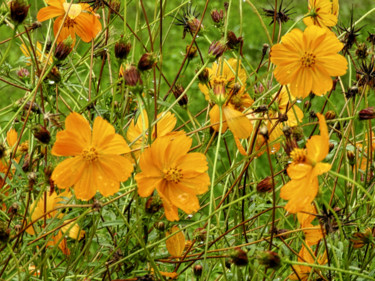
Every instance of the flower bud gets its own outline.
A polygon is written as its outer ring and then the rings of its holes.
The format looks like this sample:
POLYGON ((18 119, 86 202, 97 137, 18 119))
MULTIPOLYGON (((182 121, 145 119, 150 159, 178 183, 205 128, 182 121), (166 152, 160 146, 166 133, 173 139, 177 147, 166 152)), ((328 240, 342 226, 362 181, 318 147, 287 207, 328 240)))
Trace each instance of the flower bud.
POLYGON ((373 119, 375 118, 375 114, 374 107, 369 107, 365 109, 362 109, 359 113, 359 120, 368 120, 373 119))
POLYGON ((28 182, 29 182, 29 186, 32 186, 36 184, 37 180, 37 174, 35 172, 31 172, 27 174, 28 182))
POLYGON ((355 165, 356 161, 355 153, 353 151, 349 150, 347 152, 347 157, 349 161, 349 164, 353 167, 355 165))
POLYGON ((206 67, 198 76, 198 78, 200 82, 200 83, 205 84, 207 84, 209 81, 209 71, 206 67))
POLYGON ((248 263, 248 259, 247 254, 245 251, 238 247, 239 248, 235 248, 231 255, 232 260, 233 264, 237 265, 238 266, 246 266, 248 263))
POLYGON ((262 56, 265 56, 266 55, 269 48, 269 45, 265 43, 264 45, 263 43, 262 52, 262 56))
POLYGON ((142 85, 143 83, 141 76, 138 70, 135 66, 131 65, 126 65, 125 70, 122 69, 123 71, 120 70, 120 75, 122 74, 124 78, 125 82, 125 84, 129 86, 133 86, 142 85))
POLYGON ((36 125, 33 129, 34 137, 40 141, 40 142, 44 144, 48 144, 50 142, 51 138, 49 131, 43 126, 39 124, 40 125, 36 125))
POLYGON ((262 126, 259 130, 259 134, 262 135, 267 141, 269 138, 268 130, 267 126, 262 126))
POLYGON ((355 97, 356 93, 357 95, 359 91, 357 86, 351 86, 353 87, 349 88, 347 92, 345 93, 346 97, 346 98, 350 99, 349 98, 355 97))
POLYGON ((16 72, 18 77, 22 80, 24 80, 29 77, 30 73, 29 72, 26 68, 21 68, 16 72))
POLYGON ((1 143, 0 146, 0 159, 2 159, 6 154, 6 146, 5 148, 4 144, 1 143))
POLYGON ((155 54, 151 53, 146 53, 144 54, 143 54, 138 63, 138 69, 141 71, 146 71, 151 69, 157 62, 157 58, 155 54))
POLYGON ((224 14, 223 10, 218 11, 217 9, 211 11, 211 17, 214 23, 219 24, 217 25, 222 25, 223 23, 224 14))
MULTIPOLYGON (((172 91, 176 99, 179 98, 184 91, 184 89, 181 84, 176 84, 173 90, 172 91)), ((178 102, 180 106, 184 106, 188 104, 188 98, 186 94, 186 92, 181 99, 178 102)))
POLYGON ((73 40, 69 35, 69 37, 62 41, 58 43, 54 53, 54 57, 59 61, 62 61, 66 59, 66 58, 71 52, 73 48, 73 40))
POLYGON ((154 225, 155 229, 159 230, 160 231, 164 231, 165 229, 165 223, 161 221, 157 222, 155 222, 154 225))
POLYGON ((281 262, 281 260, 278 254, 274 252, 270 251, 265 251, 258 253, 257 258, 260 264, 265 266, 268 268, 272 268, 274 269, 279 267, 281 262))
POLYGON ((327 120, 331 120, 336 118, 336 113, 334 111, 330 110, 331 111, 327 111, 325 114, 325 119, 327 120))
POLYGON ((202 275, 203 267, 200 265, 198 264, 194 266, 193 270, 194 274, 196 277, 200 277, 202 275))
POLYGON ((159 211, 162 207, 162 202, 160 198, 156 196, 151 196, 146 202, 145 207, 145 211, 149 214, 153 214, 159 211))
POLYGON ((353 247, 356 248, 361 248, 366 245, 371 243, 373 240, 373 236, 372 232, 370 228, 368 228, 364 233, 358 232, 353 234, 353 238, 352 238, 349 240, 353 243, 353 247))
POLYGON ((242 48, 243 42, 243 38, 241 37, 237 37, 233 31, 228 31, 227 34, 227 40, 226 47, 227 45, 228 49, 232 49, 237 50, 239 48, 243 49, 242 48))
POLYGON ((213 61, 221 57, 226 50, 226 46, 219 41, 213 41, 210 46, 208 52, 209 56, 209 60, 212 61, 213 61))
POLYGON ((329 145, 329 152, 330 152, 334 149, 335 145, 334 144, 330 142, 329 145))
POLYGON ((55 65, 48 74, 47 77, 47 79, 51 80, 57 83, 61 81, 61 75, 57 67, 55 65))
POLYGON ((192 46, 190 49, 190 52, 189 50, 189 46, 191 45, 187 45, 186 48, 186 55, 188 60, 192 60, 193 58, 197 56, 197 48, 196 46, 192 46))
POLYGON ((125 38, 124 40, 122 35, 121 38, 115 45, 115 57, 121 60, 122 60, 126 59, 131 49, 131 43, 126 41, 125 38))
POLYGON ((28 11, 30 6, 26 1, 22 0, 14 0, 10 2, 10 16, 13 21, 16 24, 20 24, 24 21, 28 14, 28 11))
POLYGON ((257 184, 257 188, 256 186, 258 192, 263 193, 267 192, 271 192, 273 188, 273 184, 272 179, 270 176, 268 176, 265 178, 257 184))

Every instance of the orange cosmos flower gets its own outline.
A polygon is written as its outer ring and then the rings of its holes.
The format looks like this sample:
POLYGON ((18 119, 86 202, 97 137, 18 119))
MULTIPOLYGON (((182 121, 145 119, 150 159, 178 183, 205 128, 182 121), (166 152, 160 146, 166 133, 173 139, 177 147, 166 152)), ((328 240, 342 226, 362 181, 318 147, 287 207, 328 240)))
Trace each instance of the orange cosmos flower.
POLYGON ((170 229, 171 230, 166 232, 166 237, 173 235, 164 242, 166 242, 166 246, 169 253, 172 257, 180 257, 182 254, 185 248, 185 244, 186 244, 184 233, 182 231, 178 232, 180 230, 180 228, 179 227, 175 225, 170 229), (176 232, 177 232, 179 233, 175 234, 174 233, 176 232))
MULTIPOLYGON (((139 114, 136 124, 133 118, 128 128, 127 134, 126 136, 128 141, 133 142, 131 146, 132 150, 140 149, 143 147, 147 146, 148 141, 149 127, 149 123, 146 109, 139 114)), ((172 131, 175 126, 177 121, 175 115, 169 112, 164 112, 158 114, 157 118, 162 117, 157 123, 157 133, 155 130, 155 125, 152 129, 151 136, 151 141, 155 140, 155 136, 160 137, 164 136, 172 131)), ((138 158, 140 152, 135 150, 135 157, 138 158)))
MULTIPOLYGON (((232 131, 233 135, 241 139, 249 137, 252 130, 252 124, 242 112, 252 105, 253 101, 245 90, 246 80, 247 79, 245 70, 241 66, 241 62, 231 58, 226 62, 220 60, 219 64, 213 63, 212 68, 208 68, 209 80, 207 84, 200 83, 199 86, 200 90, 204 93, 206 100, 216 103, 222 103, 223 119, 222 131, 225 132, 228 127, 232 131), (238 83, 236 85, 236 75, 238 83), (236 74, 237 67, 238 69, 236 74)), ((212 128, 216 131, 219 131, 219 125, 217 125, 220 121, 220 109, 218 104, 215 104, 209 113, 211 124, 215 124, 212 128)))
POLYGON ((54 34, 56 35, 62 24, 64 25, 57 40, 58 44, 70 36, 75 42, 75 33, 85 42, 89 42, 95 38, 102 28, 101 24, 94 12, 88 4, 78 3, 80 4, 71 4, 63 0, 46 0, 46 2, 49 6, 40 9, 37 15, 37 20, 42 22, 55 17, 59 17, 55 21, 53 28, 54 34), (68 13, 64 23, 63 23, 63 19, 66 13, 68 13))
POLYGON ((317 176, 329 171, 332 168, 330 164, 320 162, 327 156, 329 148, 329 140, 328 131, 324 116, 318 113, 320 129, 320 135, 313 136, 307 142, 306 149, 294 149, 291 154, 293 161, 287 168, 287 172, 291 180, 281 188, 280 196, 282 199, 289 200, 285 207, 286 210, 291 213, 296 213, 305 210, 306 206, 310 205, 314 199, 318 191, 319 187, 318 177, 317 176))
POLYGON ((114 127, 101 117, 97 117, 94 122, 92 131, 89 123, 85 118, 79 114, 74 112, 67 117, 65 122, 66 130, 57 133, 56 141, 52 149, 52 154, 58 156, 73 156, 73 158, 66 159, 56 167, 51 176, 53 181, 57 184, 59 188, 68 188, 74 185, 75 194, 78 199, 87 200, 91 199, 98 190, 103 196, 111 196, 119 190, 120 182, 128 179, 131 174, 133 167, 130 161, 121 155, 130 152, 129 148, 123 137, 115 133, 114 127))
POLYGON ((185 133, 180 131, 156 139, 152 145, 144 151, 140 158, 139 164, 142 171, 135 176, 138 186, 138 194, 142 197, 147 197, 151 195, 156 188, 163 202, 166 218, 171 221, 179 220, 178 211, 177 207, 189 214, 198 211, 200 207, 198 199, 196 195, 207 192, 210 181, 207 171, 208 170, 206 156, 201 153, 188 153, 192 143, 192 139, 187 137, 185 133))
POLYGON ((297 218, 304 233, 306 243, 311 246, 314 245, 318 244, 320 240, 324 237, 321 226, 319 224, 316 226, 313 225, 312 222, 316 217, 316 212, 317 214, 316 208, 312 205, 311 204, 306 206, 304 210, 301 212, 297 213, 297 218))
MULTIPOLYGON (((66 201, 70 199, 72 195, 71 195, 70 191, 65 191, 59 195, 55 192, 48 195, 46 199, 43 197, 38 201, 33 203, 30 208, 33 212, 31 216, 31 220, 34 221, 38 219, 42 219, 45 214, 48 220, 54 218, 62 219, 64 224, 69 221, 63 221, 64 214, 55 209, 59 207, 64 205, 66 201)), ((69 249, 67 246, 67 242, 66 238, 59 240, 63 237, 62 233, 66 233, 70 238, 78 240, 82 239, 85 233, 75 222, 71 222, 62 227, 58 232, 57 235, 52 237, 52 241, 47 242, 47 246, 54 246, 60 241, 58 246, 65 255, 69 255, 70 253, 69 249)), ((35 234, 34 226, 32 226, 28 228, 27 227, 26 232, 32 235, 36 235, 35 234)))
POLYGON ((280 84, 285 85, 290 84, 289 88, 293 96, 297 98, 305 98, 312 92, 316 95, 322 96, 328 91, 332 89, 333 84, 331 76, 340 76, 346 74, 347 65, 347 61, 343 56, 337 53, 343 48, 343 45, 332 32, 327 29, 312 25, 306 28, 303 33, 300 29, 294 29, 289 33, 282 37, 282 42, 273 46, 270 55, 271 60, 276 66, 274 73, 276 79, 280 84))
POLYGON ((312 25, 316 25, 320 27, 331 27, 337 25, 338 9, 338 0, 330 1, 332 0, 309 0, 308 4, 308 8, 309 12, 305 18, 303 19, 304 23, 308 26, 312 25))

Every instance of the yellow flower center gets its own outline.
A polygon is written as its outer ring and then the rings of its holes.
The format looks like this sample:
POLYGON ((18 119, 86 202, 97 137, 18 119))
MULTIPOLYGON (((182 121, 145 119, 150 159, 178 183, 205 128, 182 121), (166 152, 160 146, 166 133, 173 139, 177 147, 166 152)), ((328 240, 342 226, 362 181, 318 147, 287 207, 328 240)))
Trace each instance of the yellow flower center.
POLYGON ((70 4, 65 2, 63 5, 65 12, 67 12, 68 12, 68 18, 69 17, 70 19, 74 19, 81 13, 82 9, 82 8, 80 4, 72 4, 71 7, 70 4), (70 5, 70 9, 69 8, 69 7, 70 5), (69 13, 68 10, 68 8, 69 10, 69 13))
POLYGON ((91 162, 96 160, 98 157, 98 153, 96 149, 96 148, 91 146, 87 148, 82 151, 82 158, 83 156, 84 160, 89 161, 91 162))
POLYGON ((310 67, 315 64, 315 62, 316 56, 314 54, 305 52, 306 53, 302 56, 301 61, 302 66, 306 67, 310 67))
POLYGON ((293 162, 297 163, 301 163, 306 161, 307 153, 306 149, 303 149, 297 148, 293 150, 290 155, 293 161, 293 162))
POLYGON ((164 172, 164 178, 168 181, 173 181, 175 183, 179 183, 182 178, 181 169, 173 168, 169 168, 168 170, 166 169, 162 172, 164 172))

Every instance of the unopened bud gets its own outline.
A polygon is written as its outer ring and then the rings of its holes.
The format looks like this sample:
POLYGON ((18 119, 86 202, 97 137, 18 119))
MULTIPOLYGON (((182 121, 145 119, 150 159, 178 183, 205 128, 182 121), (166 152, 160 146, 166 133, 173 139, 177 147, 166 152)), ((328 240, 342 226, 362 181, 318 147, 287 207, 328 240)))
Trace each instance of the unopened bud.
POLYGON ((1 223, 0 221, 0 241, 3 242, 7 242, 9 238, 10 234, 10 229, 8 227, 6 222, 2 221, 1 223))
POLYGON ((345 94, 347 99, 354 97, 358 94, 359 91, 357 86, 352 86, 352 87, 348 89, 348 90, 345 94))
MULTIPOLYGON (((173 90, 172 90, 175 97, 177 99, 183 94, 184 90, 184 89, 181 84, 176 84, 173 90)), ((184 106, 187 105, 188 101, 188 97, 187 97, 186 93, 185 93, 182 98, 179 99, 178 102, 180 106, 184 106)))
POLYGON ((121 2, 118 0, 111 0, 109 4, 109 5, 111 8, 113 10, 118 13, 120 10, 121 6, 121 2))
POLYGON ((189 50, 189 46, 191 45, 187 45, 186 48, 186 55, 188 60, 192 60, 193 58, 197 56, 197 48, 196 46, 192 46, 190 49, 190 52, 189 50))
POLYGON ((223 10, 218 11, 217 9, 211 11, 211 17, 215 24, 216 23, 220 25, 223 24, 224 12, 223 10))
POLYGON ((349 150, 347 152, 347 157, 349 161, 349 164, 353 167, 355 165, 356 161, 355 153, 353 151, 349 150))
POLYGON ((115 57, 121 60, 126 59, 131 49, 131 43, 126 41, 125 38, 124 40, 122 35, 121 38, 115 45, 115 57))
POLYGON ((209 71, 206 67, 198 76, 198 78, 200 82, 200 83, 205 84, 207 84, 209 81, 209 71))
POLYGON ((43 126, 39 124, 40 125, 36 125, 33 129, 34 137, 40 141, 40 142, 44 144, 48 144, 50 142, 51 138, 49 131, 43 126))
POLYGON ((164 231, 165 230, 165 226, 164 222, 160 222, 162 221, 158 222, 155 222, 154 226, 155 228, 156 229, 160 231, 164 231))
POLYGON ((269 176, 268 176, 265 178, 257 184, 257 191, 261 193, 270 192, 273 190, 273 185, 272 178, 269 176))
POLYGON ((239 48, 240 47, 242 47, 243 43, 243 38, 241 37, 237 37, 233 31, 228 31, 227 34, 227 44, 226 44, 229 49, 233 49, 235 50, 239 48))
POLYGON ((226 50, 226 46, 219 41, 213 41, 210 46, 208 52, 210 61, 213 61, 221 57, 226 50))
POLYGON ((263 136, 267 141, 269 137, 268 133, 268 129, 267 126, 262 126, 259 130, 259 134, 263 136))
POLYGON ((149 214, 153 214, 159 211, 162 207, 162 202, 160 198, 156 196, 151 196, 146 202, 145 207, 145 211, 149 214))
POLYGON ((353 243, 353 247, 356 248, 361 248, 366 245, 370 244, 373 240, 373 234, 370 228, 368 228, 364 233, 358 232, 353 234, 353 238, 352 238, 349 240, 353 243))
POLYGON ((194 274, 196 277, 200 277, 202 275, 203 267, 200 265, 195 265, 193 269, 194 274))
POLYGON ((232 261, 236 266, 246 266, 248 263, 248 257, 246 252, 240 248, 238 247, 239 248, 235 248, 231 255, 232 261))
POLYGON ((133 86, 142 85, 143 83, 141 76, 138 70, 135 66, 131 65, 127 65, 125 68, 125 70, 121 69, 120 71, 120 75, 123 75, 125 82, 125 84, 129 86, 133 86), (124 71, 121 71, 122 70, 124 71))
POLYGON ((334 149, 335 145, 334 144, 330 142, 329 145, 329 152, 330 152, 334 149))
POLYGON ((73 40, 69 35, 69 37, 62 41, 58 43, 58 44, 55 50, 54 55, 57 60, 62 61, 66 59, 66 58, 71 52, 73 48, 73 40))
POLYGON ((25 1, 23 0, 14 0, 10 2, 10 15, 11 19, 16 23, 14 24, 20 24, 24 21, 27 16, 30 5, 25 1))
POLYGON ((281 262, 281 260, 278 254, 274 252, 270 251, 265 251, 258 253, 257 258, 260 264, 265 266, 268 268, 272 268, 274 269, 279 267, 281 262))
POLYGON ((17 72, 17 76, 22 80, 23 80, 29 77, 30 73, 29 72, 26 68, 20 68, 17 72))
POLYGON ((325 119, 328 120, 332 120, 336 118, 336 113, 334 111, 330 110, 331 111, 327 111, 325 114, 325 119))
POLYGON ((262 51, 262 56, 265 56, 266 55, 269 48, 269 45, 267 44, 263 44, 262 51))
POLYGON ((146 71, 151 69, 157 62, 157 58, 155 54, 151 53, 146 53, 144 54, 143 54, 138 63, 138 69, 141 71, 146 71))
POLYGON ((368 120, 373 119, 375 118, 375 114, 374 107, 369 107, 365 109, 362 109, 359 113, 359 120, 368 120))
POLYGON ((14 215, 17 214, 17 213, 19 209, 19 205, 17 203, 13 203, 9 209, 8 212, 9 213, 14 215))

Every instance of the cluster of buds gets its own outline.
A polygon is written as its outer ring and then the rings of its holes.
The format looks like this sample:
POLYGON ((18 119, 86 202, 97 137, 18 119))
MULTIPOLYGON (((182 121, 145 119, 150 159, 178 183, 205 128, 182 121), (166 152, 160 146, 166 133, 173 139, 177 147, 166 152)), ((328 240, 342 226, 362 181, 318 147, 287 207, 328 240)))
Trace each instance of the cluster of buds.
POLYGON ((224 12, 223 10, 219 10, 215 9, 211 11, 211 17, 214 23, 218 25, 218 26, 222 26, 224 23, 224 12))

